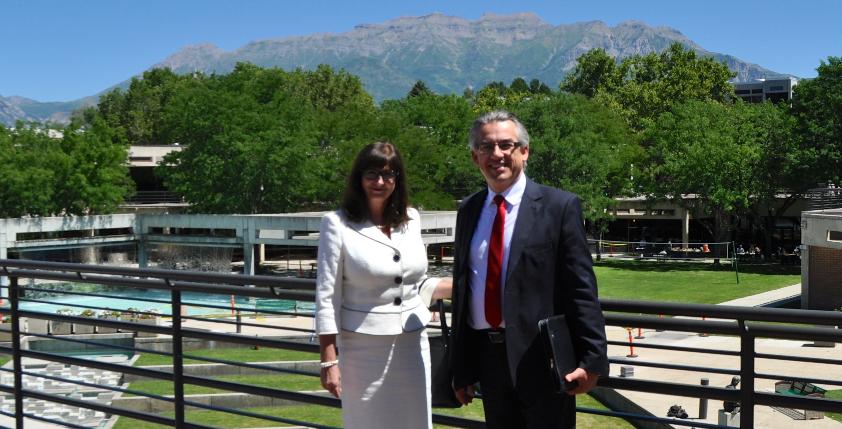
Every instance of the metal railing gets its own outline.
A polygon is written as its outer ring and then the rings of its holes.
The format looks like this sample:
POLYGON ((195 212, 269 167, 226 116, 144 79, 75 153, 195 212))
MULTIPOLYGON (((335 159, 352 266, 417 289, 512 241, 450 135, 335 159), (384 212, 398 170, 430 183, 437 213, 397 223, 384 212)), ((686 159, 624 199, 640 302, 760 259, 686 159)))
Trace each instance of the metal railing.
MULTIPOLYGON (((205 428, 211 426, 189 421, 187 414, 196 410, 222 412, 274 422, 320 428, 332 426, 323 423, 305 422, 286 416, 253 411, 244 406, 219 405, 185 394, 185 387, 191 385, 314 406, 340 408, 340 401, 323 393, 261 386, 198 375, 185 366, 185 359, 223 365, 245 371, 311 376, 318 385, 318 365, 311 370, 196 356, 183 346, 189 341, 314 352, 318 352, 318 345, 306 340, 313 330, 259 319, 311 315, 288 309, 250 309, 233 303, 235 315, 225 318, 182 314, 186 308, 209 308, 218 313, 232 311, 231 305, 192 301, 190 294, 197 293, 258 299, 313 302, 314 279, 308 279, 204 273, 153 269, 142 269, 19 260, 0 260, 0 274, 8 277, 8 304, 0 308, 0 313, 11 317, 11 346, 0 346, 0 353, 12 355, 13 370, 0 369, 0 373, 13 373, 13 385, 0 384, 0 391, 13 396, 14 412, 0 410, 0 415, 14 418, 16 428, 23 428, 27 419, 44 421, 69 427, 89 427, 38 412, 26 412, 25 401, 47 401, 80 410, 90 410, 103 416, 119 416, 179 428, 205 428), (135 333, 157 334, 158 339, 134 339, 131 346, 110 344, 106 346, 132 354, 162 355, 171 359, 171 370, 132 366, 33 349, 33 342, 49 339, 69 346, 106 347, 99 335, 65 336, 23 329, 23 319, 70 323, 135 333), (145 324, 135 318, 157 316, 153 311, 122 308, 133 319, 129 321, 101 319, 26 309, 33 305, 55 302, 55 298, 41 295, 55 291, 39 286, 44 281, 73 283, 62 295, 79 297, 73 308, 114 312, 114 306, 95 303, 95 299, 119 296, 125 288, 165 294, 166 299, 135 296, 134 301, 170 306, 171 327, 145 324), (24 366, 24 359, 33 359, 79 368, 88 368, 172 383, 172 395, 154 394, 123 386, 102 384, 54 374, 43 374, 24 366), (24 376, 142 398, 166 408, 170 414, 120 406, 120 401, 93 402, 77 396, 26 387, 24 376), (292 335, 253 334, 250 329, 275 330, 292 335), (171 350, 163 351, 144 341, 171 343, 171 350), (98 285, 98 289, 79 290, 78 284, 98 285), (244 322, 242 314, 258 311, 244 322)), ((729 368, 652 360, 611 358, 612 365, 631 365, 683 372, 739 375, 743 380, 738 390, 668 381, 610 376, 599 381, 602 388, 741 403, 741 428, 753 428, 755 407, 764 406, 842 412, 842 401, 807 397, 784 396, 755 389, 757 379, 786 379, 842 387, 839 373, 835 379, 806 378, 791 374, 770 374, 756 371, 756 360, 782 360, 804 364, 842 365, 842 360, 763 353, 756 348, 757 339, 770 338, 803 341, 842 342, 842 331, 832 328, 842 324, 842 313, 832 312, 610 300, 602 301, 608 325, 738 337, 739 350, 713 349, 666 344, 635 343, 636 348, 739 357, 739 367, 729 368), (790 324, 826 325, 831 327, 803 327, 790 324)), ((725 427, 694 420, 688 421, 622 411, 610 411, 579 407, 578 412, 622 418, 634 423, 645 422, 704 428, 725 427)), ((481 421, 434 413, 433 422, 456 427, 485 427, 481 421)), ((608 341, 611 347, 627 347, 625 341, 608 341)))
POLYGON ((828 187, 826 188, 817 188, 809 189, 805 194, 805 198, 807 202, 807 210, 837 209, 842 207, 842 188, 836 187, 828 187))
POLYGON ((126 199, 126 204, 153 204, 176 203, 184 203, 184 198, 179 194, 169 191, 136 191, 134 194, 126 199))

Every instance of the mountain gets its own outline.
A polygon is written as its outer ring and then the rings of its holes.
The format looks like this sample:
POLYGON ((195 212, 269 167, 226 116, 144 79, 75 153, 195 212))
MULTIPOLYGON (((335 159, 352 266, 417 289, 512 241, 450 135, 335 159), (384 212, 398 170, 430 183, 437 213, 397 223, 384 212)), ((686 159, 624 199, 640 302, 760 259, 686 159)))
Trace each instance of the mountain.
MULTIPOLYGON (((707 51, 676 30, 668 27, 651 27, 639 21, 625 21, 613 27, 598 21, 552 26, 530 12, 511 15, 486 14, 476 21, 440 14, 417 17, 403 17, 376 24, 365 24, 343 33, 328 33, 255 41, 229 52, 210 44, 187 46, 152 67, 168 67, 179 73, 200 71, 208 73, 228 73, 237 62, 247 61, 264 67, 298 68, 312 69, 323 62, 359 76, 367 89, 378 100, 403 97, 419 78, 431 89, 440 93, 461 93, 467 87, 479 88, 492 81, 510 82, 518 75, 528 80, 537 78, 554 88, 576 64, 576 58, 593 48, 602 48, 617 58, 662 51, 674 42, 679 42, 701 54, 723 61, 737 74, 736 80, 745 81, 779 74, 729 55, 707 51)), ((0 121, 9 123, 7 118, 23 113, 37 119, 52 115, 67 115, 63 103, 11 104, 8 111, 3 103, 9 99, 0 99, 0 121)))
POLYGON ((72 112, 81 107, 95 105, 99 96, 90 96, 77 100, 66 102, 42 102, 18 96, 4 97, 0 96, 0 124, 12 126, 19 120, 26 122, 31 121, 63 123, 69 122, 72 112))

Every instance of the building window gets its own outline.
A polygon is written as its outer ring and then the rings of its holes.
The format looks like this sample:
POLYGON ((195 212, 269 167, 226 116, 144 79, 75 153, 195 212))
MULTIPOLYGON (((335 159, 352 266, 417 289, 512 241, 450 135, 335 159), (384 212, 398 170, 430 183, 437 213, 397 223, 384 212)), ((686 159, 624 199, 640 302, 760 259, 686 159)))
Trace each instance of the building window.
POLYGON ((842 242, 842 231, 833 231, 829 230, 828 232, 828 236, 827 240, 829 241, 842 242))

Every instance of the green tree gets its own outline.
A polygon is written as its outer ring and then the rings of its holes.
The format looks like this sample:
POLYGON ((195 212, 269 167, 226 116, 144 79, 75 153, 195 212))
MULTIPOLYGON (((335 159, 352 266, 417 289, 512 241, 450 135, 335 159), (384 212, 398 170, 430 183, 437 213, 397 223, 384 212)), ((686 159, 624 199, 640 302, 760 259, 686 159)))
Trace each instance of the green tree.
MULTIPOLYGON (((166 129, 162 127, 164 111, 167 105, 178 90, 180 83, 193 78, 201 78, 201 74, 197 74, 184 76, 176 74, 169 69, 163 68, 158 68, 144 72, 141 78, 133 77, 127 91, 117 88, 101 96, 98 103, 99 116, 105 120, 106 124, 123 134, 130 145, 164 145, 173 143, 166 129)), ((83 115, 83 118, 91 119, 90 115, 83 115)))
POLYGON ((619 65, 604 51, 599 49, 588 52, 579 58, 573 72, 567 76, 561 85, 562 90, 583 94, 617 110, 624 116, 634 130, 642 131, 661 114, 670 110, 672 106, 690 100, 708 100, 727 102, 733 99, 733 88, 728 82, 734 75, 724 63, 720 63, 709 57, 702 57, 679 43, 675 43, 661 53, 651 53, 643 56, 635 55, 623 59, 619 65))
POLYGON ((763 197, 774 198, 775 186, 765 182, 780 183, 775 177, 774 168, 784 168, 781 150, 785 150, 787 137, 779 134, 781 114, 774 106, 738 103, 729 105, 711 101, 694 101, 677 105, 669 112, 662 114, 644 136, 647 149, 647 159, 642 176, 642 189, 652 198, 667 199, 694 212, 708 214, 713 221, 702 219, 702 224, 717 241, 729 241, 735 217, 749 214, 752 207, 763 197))
POLYGON ((533 94, 537 94, 550 95, 553 91, 545 84, 537 79, 532 79, 529 84, 529 92, 533 94))
POLYGON ((68 157, 70 162, 60 164, 62 168, 57 168, 57 177, 55 202, 64 214, 105 214, 114 212, 134 190, 134 184, 129 176, 129 170, 126 161, 128 157, 128 146, 117 131, 110 127, 102 119, 96 119, 89 126, 82 128, 72 125, 65 127, 61 141, 61 151, 68 157))
POLYGON ((642 155, 636 140, 625 123, 615 112, 582 96, 559 93, 550 97, 532 100, 520 104, 514 111, 528 129, 531 137, 529 162, 526 173, 538 182, 575 192, 582 198, 585 217, 599 227, 603 227, 610 216, 607 210, 615 204, 615 198, 630 193, 629 165, 642 155))
POLYGON ((531 93, 529 86, 526 82, 522 77, 518 77, 513 80, 509 86, 509 91, 517 93, 531 93))
POLYGON ((796 121, 795 130, 801 154, 804 158, 803 171, 805 177, 814 178, 813 187, 819 182, 830 182, 838 184, 842 181, 842 57, 828 57, 827 61, 822 61, 817 69, 818 76, 814 79, 801 81, 795 88, 792 103, 792 114, 796 121))
POLYGON ((413 157, 420 162, 414 163, 407 162, 412 174, 410 184, 416 187, 423 183, 429 184, 422 194, 420 189, 412 195, 413 200, 426 208, 455 209, 455 202, 469 194, 482 184, 482 179, 470 160, 468 148, 468 129, 474 116, 470 105, 466 99, 453 95, 434 95, 430 95, 383 102, 381 115, 383 119, 381 129, 390 130, 389 138, 394 140, 405 157, 413 157))
POLYGON ((238 64, 232 73, 222 76, 200 77, 182 85, 165 110, 164 128, 186 149, 169 155, 158 171, 169 188, 185 196, 196 212, 223 213, 260 213, 296 211, 334 206, 343 187, 345 154, 362 141, 372 142, 377 109, 357 78, 343 71, 335 72, 325 65, 313 71, 296 70, 288 72, 275 68, 265 69, 248 64, 238 64))
POLYGON ((609 93, 615 92, 622 82, 622 77, 614 59, 603 48, 597 48, 589 51, 579 57, 576 66, 572 72, 568 74, 559 87, 564 91, 581 94, 591 98, 595 97, 600 90, 609 93))
POLYGON ((423 95, 430 95, 433 93, 422 80, 417 80, 407 95, 408 98, 415 97, 423 95))
POLYGON ((0 184, 0 217, 10 217, 105 213, 113 211, 133 189, 126 164, 127 147, 119 141, 115 144, 113 131, 99 119, 93 128, 82 130, 74 126, 59 130, 63 137, 51 136, 49 131, 39 125, 18 123, 13 131, 0 126, 0 184))
POLYGON ((51 214, 58 210, 53 201, 55 190, 55 173, 52 167, 68 162, 60 151, 59 143, 50 138, 41 130, 18 121, 13 131, 0 126, 0 184, 0 217, 20 217, 25 215, 40 216, 51 214))

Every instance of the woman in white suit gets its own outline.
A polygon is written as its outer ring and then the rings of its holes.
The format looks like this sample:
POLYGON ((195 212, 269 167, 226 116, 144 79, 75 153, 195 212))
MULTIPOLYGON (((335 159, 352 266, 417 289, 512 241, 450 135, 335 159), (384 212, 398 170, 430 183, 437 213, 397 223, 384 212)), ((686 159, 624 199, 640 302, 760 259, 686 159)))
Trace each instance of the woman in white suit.
POLYGON ((451 279, 426 278, 427 258, 420 231, 419 211, 408 207, 406 176, 400 155, 392 143, 378 142, 366 146, 358 155, 349 176, 341 208, 324 216, 321 224, 318 257, 316 309, 316 332, 319 336, 321 349, 321 379, 323 387, 342 400, 343 425, 347 428, 431 428, 430 361, 427 335, 424 328, 430 320, 429 306, 433 300, 450 296, 451 279))

